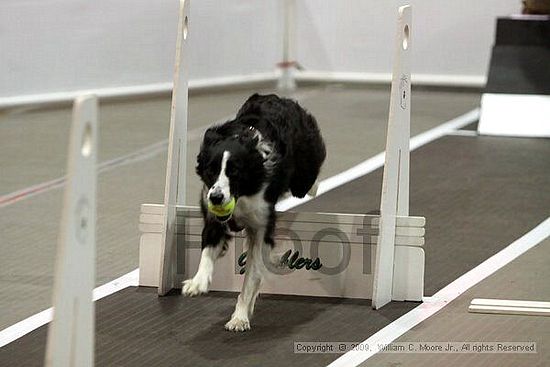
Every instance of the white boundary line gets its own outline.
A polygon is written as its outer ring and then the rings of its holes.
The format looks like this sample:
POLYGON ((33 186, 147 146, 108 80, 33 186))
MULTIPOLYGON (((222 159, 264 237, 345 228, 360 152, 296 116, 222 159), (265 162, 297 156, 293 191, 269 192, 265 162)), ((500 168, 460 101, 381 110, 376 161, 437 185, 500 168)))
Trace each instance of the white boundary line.
MULTIPOLYGON (((473 269, 464 274, 429 298, 420 305, 391 323, 361 343, 363 346, 385 344, 390 343, 443 308, 470 288, 486 278, 550 236, 550 216, 548 218, 520 238, 473 269)), ((350 351, 332 362, 328 367, 350 367, 357 366, 376 354, 372 347, 370 351, 350 351)))
MULTIPOLYGON (((385 153, 383 152, 341 173, 323 180, 319 185, 318 196, 346 183, 356 179, 373 171, 384 165, 385 153)), ((475 121, 479 118, 479 109, 475 109, 469 112, 418 135, 412 138, 410 142, 410 150, 413 150, 465 126, 475 121)), ((17 323, 1 331, 0 332, 0 347, 9 343, 48 323, 51 319, 52 315, 52 309, 50 308, 17 323)), ((131 272, 94 290, 94 300, 100 299, 108 295, 112 294, 129 286, 138 286, 138 268, 131 272), (96 298, 97 291, 102 295, 96 298), (126 279, 125 283, 119 283, 126 279)), ((311 200, 313 197, 306 197, 302 199, 298 199, 291 197, 280 201, 277 205, 277 210, 284 211, 311 200)), ((208 127, 202 127, 193 130, 205 129, 208 127)), ((159 145, 164 142, 160 142, 152 145, 159 145)))
MULTIPOLYGON (((128 97, 159 94, 172 92, 173 86, 173 82, 162 82, 149 84, 117 87, 109 87, 93 89, 83 89, 71 91, 4 97, 0 97, 0 109, 31 105, 37 105, 70 102, 79 95, 88 94, 92 94, 96 95, 100 98, 107 98, 128 97)), ((189 88, 191 91, 202 90, 213 88, 224 88, 236 86, 246 86, 251 84, 260 83, 275 82, 279 75, 278 70, 245 75, 231 75, 213 78, 196 79, 189 81, 189 88)))
MULTIPOLYGON (((385 161, 385 152, 382 152, 362 162, 353 167, 334 176, 328 178, 320 182, 317 192, 317 197, 339 186, 352 181, 373 171, 383 166, 385 161)), ((480 109, 477 108, 471 111, 427 131, 414 136, 410 141, 410 152, 424 145, 478 120, 480 115, 480 109)), ((279 202, 276 207, 278 211, 284 211, 311 200, 315 197, 307 196, 301 199, 290 197, 279 202)))
MULTIPOLYGON (((20 338, 38 328, 48 323, 52 320, 53 312, 53 308, 48 308, 13 325, 1 331, 0 332, 0 348, 20 338)), ((112 281, 94 289, 93 296, 93 300, 96 301, 131 286, 138 286, 139 282, 139 268, 132 271, 112 281)))
POLYGON ((457 136, 475 137, 479 136, 477 130, 457 130, 449 133, 448 135, 457 136))
MULTIPOLYGON (((346 72, 310 70, 295 70, 295 79, 299 82, 303 81, 314 82, 351 83, 365 84, 372 83, 391 83, 392 79, 392 73, 346 72)), ((486 85, 487 78, 482 75, 455 75, 449 74, 445 75, 441 74, 423 74, 413 73, 411 77, 411 83, 415 86, 436 86, 482 88, 486 85)))

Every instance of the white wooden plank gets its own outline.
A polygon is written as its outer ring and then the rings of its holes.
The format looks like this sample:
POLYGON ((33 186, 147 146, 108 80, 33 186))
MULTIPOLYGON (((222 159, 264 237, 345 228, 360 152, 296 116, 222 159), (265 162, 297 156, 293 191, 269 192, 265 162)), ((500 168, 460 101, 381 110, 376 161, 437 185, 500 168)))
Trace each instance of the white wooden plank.
MULTIPOLYGON (((360 238, 364 235, 379 235, 379 228, 366 226, 362 224, 350 224, 301 222, 278 222, 276 227, 278 231, 291 231, 302 234, 309 238, 322 232, 340 231, 350 238, 360 238)), ((190 234, 201 234, 204 227, 203 218, 191 218, 177 217, 176 222, 179 234, 184 231, 190 234)), ((158 230, 152 228, 163 228, 163 216, 147 214, 141 214, 139 224, 145 225, 139 228, 150 228, 143 231, 145 232, 157 232, 158 230)), ((423 237, 425 234, 425 228, 407 227, 396 227, 395 235, 406 237, 423 237)))
POLYGON ((412 22, 412 11, 410 6, 399 7, 395 46, 392 84, 387 134, 386 151, 381 200, 380 237, 377 249, 372 301, 372 306, 377 309, 390 302, 392 298, 394 259, 394 244, 396 221, 396 215, 408 216, 409 204, 408 200, 409 180, 409 150, 410 128, 410 90, 410 61, 412 22))
POLYGON ((545 308, 550 309, 550 302, 540 301, 515 300, 499 299, 484 299, 476 298, 471 301, 471 305, 488 306, 514 307, 533 308, 545 308))
POLYGON ((180 4, 174 76, 174 84, 172 98, 168 153, 166 175, 165 195, 164 200, 165 211, 164 216, 163 245, 161 249, 160 280, 158 291, 159 295, 164 295, 174 287, 177 257, 176 242, 176 235, 173 230, 175 226, 176 206, 185 204, 186 175, 187 118, 188 112, 188 72, 189 58, 186 50, 188 38, 189 16, 189 6, 190 0, 180 0, 180 4))
POLYGON ((467 311, 474 313, 499 314, 517 315, 538 316, 550 316, 550 309, 548 308, 527 307, 497 306, 470 305, 467 311))
POLYGON ((158 233, 144 233, 140 236, 139 259, 139 285, 141 286, 158 287, 159 283, 160 255, 162 240, 162 234, 160 230, 158 233))
MULTIPOLYGON (((308 226, 312 223, 302 223, 298 222, 291 225, 285 225, 279 222, 274 233, 278 234, 293 233, 299 234, 301 238, 313 239, 316 236, 328 237, 332 234, 333 235, 341 233, 347 237, 351 242, 361 242, 362 236, 375 236, 379 235, 379 229, 375 227, 364 227, 361 225, 340 225, 336 224, 326 225, 316 225, 308 226)), ((423 228, 396 227, 395 233, 396 237, 416 237, 414 238, 424 237, 425 231, 423 228)), ((189 220, 184 223, 177 222, 178 233, 184 232, 201 235, 204 225, 201 223, 194 223, 189 220)), ((161 224, 159 223, 142 223, 145 224, 161 224)))
MULTIPOLYGON (((396 226, 401 227, 424 227, 426 223, 426 219, 425 217, 417 216, 403 216, 397 215, 396 218, 396 226)), ((378 226, 380 222, 380 217, 378 216, 372 220, 372 224, 378 226)))
POLYGON ((164 211, 164 205, 162 204, 142 204, 141 207, 141 213, 144 214, 163 215, 164 211))
MULTIPOLYGON (((332 243, 339 244, 343 242, 337 240, 335 236, 328 236, 321 238, 315 237, 315 233, 301 232, 295 233, 301 242, 309 242, 332 243)), ((176 234, 182 238, 182 240, 197 244, 201 243, 201 230, 195 226, 193 231, 187 231, 185 227, 177 227, 176 234)), ((395 236, 395 246, 408 246, 419 247, 424 246, 425 242, 424 237, 395 236)), ((375 235, 371 236, 365 236, 364 238, 359 236, 348 236, 344 242, 353 245, 378 245, 378 236, 375 235)), ((163 229, 162 225, 158 224, 139 224, 139 230, 144 234, 157 234, 162 233, 163 229)), ((281 241, 285 241, 289 239, 289 237, 285 235, 276 235, 273 237, 276 242, 281 241)), ((244 238, 245 234, 244 232, 234 233, 234 237, 244 238)))
MULTIPOLYGON (((289 230, 303 232, 309 232, 316 233, 324 230, 326 231, 332 228, 336 228, 353 237, 365 234, 376 235, 379 233, 379 228, 375 226, 365 226, 362 224, 315 223, 309 222, 277 222, 277 228, 283 230, 289 230)), ((185 227, 193 233, 200 233, 204 226, 202 218, 189 218, 177 217, 176 221, 177 227, 185 227)), ((396 226, 396 236, 422 237, 425 236, 425 229, 414 227, 402 227, 396 226)), ((148 225, 163 225, 163 216, 146 214, 141 214, 139 224, 148 225)), ((152 230, 146 230, 146 232, 152 230)))
MULTIPOLYGON (((364 220, 366 224, 373 226, 379 226, 379 215, 356 214, 340 213, 326 213, 304 212, 278 212, 278 222, 297 221, 319 223, 360 223, 364 220)), ((421 228, 425 226, 425 218, 418 216, 396 216, 396 223, 397 227, 414 227, 421 228)), ((199 207, 177 206, 177 217, 184 217, 203 218, 199 207)), ((151 215, 163 215, 163 210, 164 206, 161 204, 142 204, 141 209, 141 213, 151 215)))
POLYGON ((53 298, 54 316, 49 326, 45 362, 46 367, 58 367, 73 366, 92 367, 94 363, 94 306, 92 300, 92 294, 95 283, 95 234, 96 212, 96 168, 98 136, 97 101, 95 96, 85 96, 76 98, 73 109, 73 120, 71 130, 68 155, 67 178, 56 260, 53 298))

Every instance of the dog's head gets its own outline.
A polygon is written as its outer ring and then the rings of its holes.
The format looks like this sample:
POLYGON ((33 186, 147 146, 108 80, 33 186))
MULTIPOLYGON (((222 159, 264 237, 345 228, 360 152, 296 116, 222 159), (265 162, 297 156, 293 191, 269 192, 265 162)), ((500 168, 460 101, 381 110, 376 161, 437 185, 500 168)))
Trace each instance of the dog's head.
POLYGON ((232 197, 238 198, 242 196, 254 195, 260 191, 268 172, 271 148, 262 141, 261 134, 254 128, 237 130, 229 129, 225 125, 212 127, 206 131, 197 160, 196 171, 208 189, 207 197, 210 202, 215 205, 225 204, 230 201, 232 197))

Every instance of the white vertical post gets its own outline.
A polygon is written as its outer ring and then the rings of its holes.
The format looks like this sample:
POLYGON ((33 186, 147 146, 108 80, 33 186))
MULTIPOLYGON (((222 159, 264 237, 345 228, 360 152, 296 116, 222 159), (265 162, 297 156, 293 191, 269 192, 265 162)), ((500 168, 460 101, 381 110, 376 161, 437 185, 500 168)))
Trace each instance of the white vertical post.
POLYGON ((392 300, 394 262, 396 215, 408 216, 409 212, 409 150, 410 128, 410 102, 411 86, 410 81, 412 14, 411 5, 399 7, 397 27, 390 106, 387 135, 385 163, 381 199, 381 214, 379 236, 374 273, 372 304, 373 308, 378 309, 392 300))
POLYGON ((283 0, 283 8, 284 26, 283 35, 283 61, 279 64, 281 71, 281 75, 278 81, 277 88, 282 91, 292 91, 296 89, 296 83, 294 78, 295 62, 294 48, 296 19, 295 18, 295 6, 296 8, 295 0, 283 0))
POLYGON ((172 99, 168 154, 165 186, 163 230, 161 254, 160 279, 158 291, 159 295, 164 295, 174 287, 177 257, 176 252, 177 239, 176 234, 176 205, 184 205, 186 192, 186 158, 187 136, 188 94, 188 53, 186 49, 188 40, 189 14, 190 0, 180 0, 178 30, 172 99))
POLYGON ((98 138, 97 101, 94 95, 76 98, 73 109, 73 116, 68 155, 67 178, 56 261, 53 302, 54 316, 49 326, 45 362, 45 366, 50 367, 72 366, 77 367, 92 367, 94 363, 94 309, 92 292, 95 285, 95 233, 96 211, 96 166, 98 138))

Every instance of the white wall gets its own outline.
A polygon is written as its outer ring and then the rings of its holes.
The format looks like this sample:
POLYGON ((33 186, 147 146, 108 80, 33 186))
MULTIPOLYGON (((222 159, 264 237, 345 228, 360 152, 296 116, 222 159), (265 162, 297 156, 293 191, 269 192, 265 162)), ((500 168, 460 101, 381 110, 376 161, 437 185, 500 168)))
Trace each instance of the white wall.
MULTIPOLYGON (((86 89, 141 85, 171 81, 173 68, 179 0, 0 0, 0 98, 14 96, 86 89)), ((274 20, 280 18, 277 1, 230 0, 193 0, 191 8, 189 39, 191 54, 190 75, 192 79, 210 78, 273 71, 280 52, 280 22, 274 20)))
POLYGON ((486 74, 493 37, 496 17, 519 12, 521 0, 412 0, 408 1, 384 0, 353 0, 337 1, 297 0, 297 41, 296 48, 297 58, 306 70, 346 72, 391 73, 391 69, 396 13, 397 8, 404 3, 410 3, 413 7, 413 74, 426 74, 451 77, 456 76, 481 77, 486 74))
MULTIPOLYGON (((172 75, 178 0, 0 0, 0 101, 19 96, 97 88, 130 87, 170 82, 172 75)), ((297 0, 297 60, 309 71, 355 73, 389 73, 391 69, 391 51, 397 6, 402 3, 394 0, 297 0)), ((197 80, 272 72, 281 55, 281 0, 192 0, 190 26, 191 80, 197 80)), ((496 16, 518 12, 521 0, 412 0, 414 17, 414 54, 413 73, 479 77, 486 72, 496 16)))

